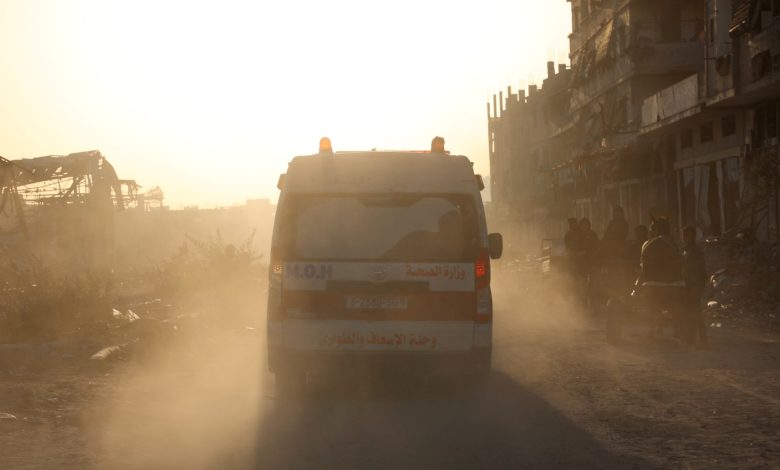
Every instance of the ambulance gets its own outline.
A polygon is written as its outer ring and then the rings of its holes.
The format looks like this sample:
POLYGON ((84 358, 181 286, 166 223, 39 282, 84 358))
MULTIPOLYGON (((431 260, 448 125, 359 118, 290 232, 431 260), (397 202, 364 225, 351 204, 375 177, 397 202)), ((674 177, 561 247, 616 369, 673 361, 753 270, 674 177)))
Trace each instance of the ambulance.
POLYGON ((435 138, 430 151, 381 151, 333 152, 329 139, 323 137, 317 154, 294 157, 279 179, 280 194, 275 219, 270 257, 267 320, 268 367, 280 384, 303 384, 309 374, 330 374, 336 370, 371 371, 380 369, 484 375, 490 369, 493 319, 490 260, 502 256, 502 235, 488 233, 480 191, 485 187, 468 158, 445 152, 442 138, 435 138))

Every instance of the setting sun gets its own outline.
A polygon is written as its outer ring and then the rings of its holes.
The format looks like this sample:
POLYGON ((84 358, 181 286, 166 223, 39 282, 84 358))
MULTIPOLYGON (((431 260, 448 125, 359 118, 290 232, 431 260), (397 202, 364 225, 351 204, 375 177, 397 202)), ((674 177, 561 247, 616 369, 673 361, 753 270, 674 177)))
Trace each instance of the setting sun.
POLYGON ((485 104, 490 94, 506 86, 528 83, 527 70, 543 70, 546 59, 557 60, 566 47, 565 34, 569 19, 567 3, 495 2, 459 6, 446 2, 399 2, 371 5, 361 2, 115 2, 81 0, 66 3, 53 1, 7 2, 0 6, 2 108, 0 112, 2 155, 12 159, 97 149, 110 158, 122 178, 133 178, 146 187, 161 185, 170 204, 232 204, 253 197, 275 197, 275 180, 292 155, 313 152, 321 135, 331 136, 336 150, 382 148, 425 148, 433 135, 445 135, 449 149, 470 156, 482 172, 488 173, 485 104), (543 25, 533 18, 542 15, 549 21, 543 25))
POLYGON ((0 8, 0 57, 3 104, 0 110, 0 155, 13 159, 98 149, 110 159, 121 177, 136 179, 143 187, 161 186, 171 207, 194 203, 204 206, 238 203, 253 197, 275 197, 275 181, 293 155, 313 152, 321 135, 331 136, 335 150, 425 149, 434 135, 445 136, 449 150, 470 156, 481 172, 488 174, 485 104, 493 93, 511 84, 515 88, 543 79, 546 60, 565 61, 570 15, 567 2, 496 1, 459 5, 448 2, 401 2, 369 4, 362 2, 202 2, 154 1, 127 2, 84 0, 64 2, 44 1, 4 2, 0 8))

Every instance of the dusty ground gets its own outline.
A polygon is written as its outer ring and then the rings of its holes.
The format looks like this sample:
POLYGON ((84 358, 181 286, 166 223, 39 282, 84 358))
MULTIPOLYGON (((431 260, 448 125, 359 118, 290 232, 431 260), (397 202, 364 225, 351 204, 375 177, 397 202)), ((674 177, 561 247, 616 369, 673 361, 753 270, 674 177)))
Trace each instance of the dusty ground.
POLYGON ((666 337, 651 340, 641 331, 631 332, 620 347, 606 345, 601 321, 581 317, 557 297, 541 297, 540 292, 497 283, 494 372, 486 385, 473 391, 448 381, 425 384, 415 380, 319 384, 298 400, 277 398, 272 376, 265 373, 261 333, 255 330, 195 331, 157 349, 139 350, 132 360, 100 365, 87 359, 101 344, 80 341, 0 346, 0 414, 0 441, 0 468, 553 468, 777 468, 780 464, 780 335, 729 322, 711 331, 717 351, 691 350, 666 337))

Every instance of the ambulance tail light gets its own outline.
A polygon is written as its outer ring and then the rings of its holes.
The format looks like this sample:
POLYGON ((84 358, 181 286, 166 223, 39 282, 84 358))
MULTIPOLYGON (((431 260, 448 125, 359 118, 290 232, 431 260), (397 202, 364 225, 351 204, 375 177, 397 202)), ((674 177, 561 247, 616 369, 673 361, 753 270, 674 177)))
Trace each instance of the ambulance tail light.
POLYGON ((476 323, 489 323, 492 319, 492 295, 490 287, 490 261, 488 249, 481 249, 474 265, 476 301, 476 323))
POLYGON ((489 252, 485 249, 480 249, 477 259, 474 265, 475 281, 477 290, 481 287, 489 286, 490 278, 490 271, 489 252))

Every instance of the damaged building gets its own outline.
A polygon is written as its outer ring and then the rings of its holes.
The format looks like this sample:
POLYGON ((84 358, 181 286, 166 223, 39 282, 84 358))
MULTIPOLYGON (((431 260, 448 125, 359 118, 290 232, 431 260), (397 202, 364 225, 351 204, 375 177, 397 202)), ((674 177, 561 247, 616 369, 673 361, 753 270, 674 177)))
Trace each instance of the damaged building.
POLYGON ((34 255, 50 266, 89 267, 104 265, 110 261, 114 238, 114 208, 122 209, 135 204, 139 188, 135 181, 119 179, 112 164, 97 150, 58 156, 50 156, 16 160, 0 159, 0 245, 13 255, 34 255))
POLYGON ((514 226, 530 239, 562 237, 566 217, 589 217, 597 231, 603 231, 615 206, 623 207, 630 225, 648 224, 652 217, 667 216, 677 225, 695 225, 703 237, 716 236, 751 227, 757 237, 769 241, 778 241, 778 105, 780 82, 780 0, 630 0, 616 1, 570 0, 572 9, 571 67, 548 65, 548 76, 541 88, 497 98, 488 112, 494 217, 514 226))
POLYGON ((702 70, 647 98, 643 104, 641 133, 651 141, 666 141, 675 155, 675 172, 678 189, 679 224, 696 225, 705 236, 716 236, 740 228, 751 227, 759 238, 773 241, 778 239, 778 217, 777 172, 778 99, 780 95, 780 1, 706 1, 707 33, 705 37, 705 55, 701 58, 702 70))
POLYGON ((177 251, 188 238, 203 240, 221 236, 229 243, 240 244, 251 237, 252 248, 261 254, 266 254, 275 207, 266 199, 248 200, 242 205, 209 209, 189 208, 171 211, 164 203, 164 193, 158 185, 144 191, 135 180, 121 179, 108 159, 98 150, 63 155, 11 160, 0 157, 0 257, 8 257, 11 262, 38 260, 46 267, 58 272, 99 269, 130 269, 140 266, 157 265, 177 251))
POLYGON ((492 108, 488 104, 488 116, 490 135, 491 195, 492 215, 503 221, 513 221, 507 228, 513 231, 515 236, 525 239, 538 239, 543 233, 558 232, 561 218, 565 219, 570 207, 561 202, 570 198, 558 193, 564 189, 554 181, 555 174, 552 169, 562 163, 564 155, 568 155, 571 144, 572 127, 568 113, 569 106, 571 71, 565 64, 558 65, 557 73, 553 62, 548 64, 548 77, 541 88, 533 85, 514 94, 509 86, 506 99, 502 91, 494 100, 492 108))

